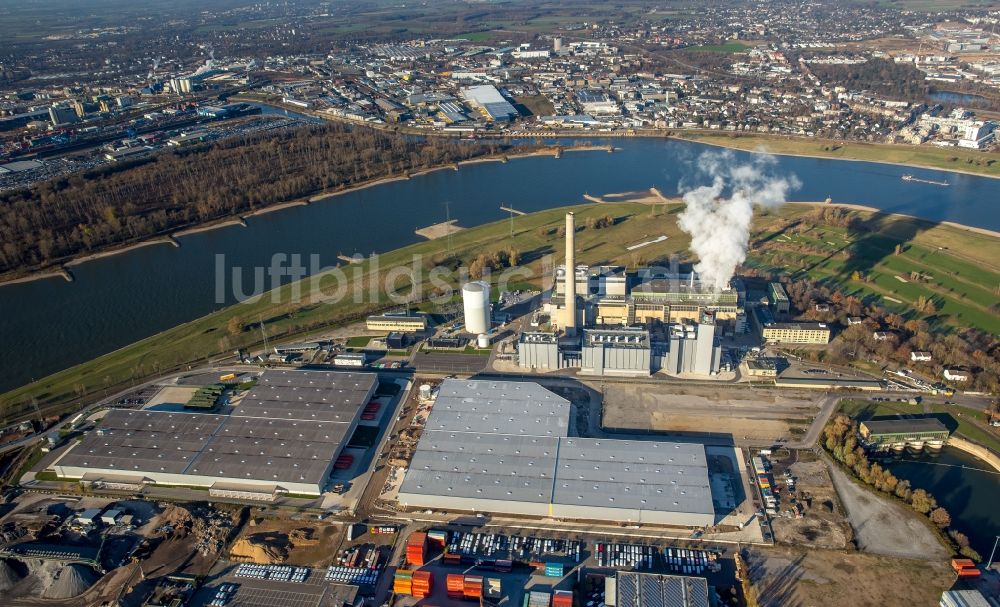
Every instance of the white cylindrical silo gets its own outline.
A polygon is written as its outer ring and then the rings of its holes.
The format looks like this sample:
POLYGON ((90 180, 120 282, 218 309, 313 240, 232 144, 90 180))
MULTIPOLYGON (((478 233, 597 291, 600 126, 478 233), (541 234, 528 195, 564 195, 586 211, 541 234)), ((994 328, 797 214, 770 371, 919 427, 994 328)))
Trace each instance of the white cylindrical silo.
POLYGON ((462 286, 465 331, 474 334, 488 333, 490 329, 490 312, 489 301, 490 287, 488 283, 481 281, 473 281, 462 286))
POLYGON ((488 335, 484 333, 478 335, 477 340, 477 348, 481 349, 485 349, 490 347, 490 339, 488 335))

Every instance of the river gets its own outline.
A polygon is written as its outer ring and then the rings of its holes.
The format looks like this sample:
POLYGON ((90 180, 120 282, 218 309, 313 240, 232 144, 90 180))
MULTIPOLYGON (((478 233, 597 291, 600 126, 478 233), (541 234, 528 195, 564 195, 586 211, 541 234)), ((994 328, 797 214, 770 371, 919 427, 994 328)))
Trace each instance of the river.
POLYGON ((996 537, 1000 532, 1000 516, 997 509, 1000 504, 1000 474, 979 458, 952 447, 945 447, 940 454, 925 454, 918 456, 904 456, 889 462, 886 466, 899 478, 908 480, 914 488, 923 488, 935 496, 938 503, 949 512, 953 520, 953 527, 969 536, 971 545, 984 559, 988 558, 996 537))
MULTIPOLYGON (((0 336, 4 358, 0 391, 10 389, 215 310, 233 300, 215 301, 215 254, 225 254, 227 267, 269 266, 273 253, 319 254, 323 265, 335 265, 337 254, 383 252, 418 241, 414 229, 444 221, 448 202, 451 217, 467 227, 503 218, 502 204, 527 212, 584 202, 583 195, 645 190, 654 186, 666 195, 677 194, 679 183, 703 152, 719 149, 691 142, 646 138, 606 140, 623 150, 612 153, 600 151, 567 153, 560 159, 540 157, 467 165, 456 171, 446 170, 332 197, 323 201, 248 219, 247 227, 233 226, 180 237, 180 248, 163 245, 149 246, 74 266, 74 283, 57 278, 0 286, 0 336)), ((997 193, 1000 181, 988 178, 884 164, 783 156, 776 159, 778 171, 797 174, 803 185, 791 198, 810 201, 832 200, 867 205, 891 212, 1000 230, 997 193), (907 172, 925 180, 950 182, 948 187, 900 180, 907 172)), ((748 159, 749 152, 733 152, 737 159, 748 159)))

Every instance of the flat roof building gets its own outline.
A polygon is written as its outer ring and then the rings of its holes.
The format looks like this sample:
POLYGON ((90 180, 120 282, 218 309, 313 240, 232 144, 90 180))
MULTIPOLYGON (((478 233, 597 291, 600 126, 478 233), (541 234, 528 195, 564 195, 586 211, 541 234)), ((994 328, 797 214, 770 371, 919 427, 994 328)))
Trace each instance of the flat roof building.
POLYGON ((870 420, 859 423, 859 432, 864 442, 873 446, 887 444, 946 441, 951 434, 945 425, 938 419, 931 417, 923 418, 892 420, 870 420))
POLYGON ((401 506, 588 520, 629 521, 694 527, 714 524, 715 517, 704 447, 698 444, 568 437, 571 403, 533 382, 444 380, 397 497, 401 506))
POLYGON ((100 425, 54 464, 58 477, 84 479, 99 485, 104 474, 119 483, 124 479, 137 483, 212 487, 219 485, 229 490, 265 491, 273 494, 283 492, 317 495, 321 492, 336 456, 354 431, 361 408, 369 401, 378 383, 374 374, 289 370, 267 370, 230 415, 111 409, 100 425))
POLYGON ((606 577, 605 588, 606 604, 610 607, 706 607, 710 606, 707 580, 702 577, 696 577, 626 572, 620 572, 614 577, 606 577))
POLYGON ((427 329, 428 324, 426 315, 377 315, 367 317, 366 322, 367 329, 372 330, 390 332, 419 332, 427 329))
POLYGON ((462 89, 462 95, 471 105, 477 109, 488 119, 492 121, 508 121, 518 116, 518 111, 501 93, 494 85, 478 85, 462 89))
POLYGON ((788 314, 790 311, 790 300, 784 287, 781 283, 773 282, 768 284, 768 302, 777 314, 788 314))
POLYGON ((828 344, 830 340, 831 334, 829 326, 824 323, 812 322, 775 322, 770 312, 764 307, 755 307, 752 316, 755 325, 760 332, 763 340, 768 343, 828 344))

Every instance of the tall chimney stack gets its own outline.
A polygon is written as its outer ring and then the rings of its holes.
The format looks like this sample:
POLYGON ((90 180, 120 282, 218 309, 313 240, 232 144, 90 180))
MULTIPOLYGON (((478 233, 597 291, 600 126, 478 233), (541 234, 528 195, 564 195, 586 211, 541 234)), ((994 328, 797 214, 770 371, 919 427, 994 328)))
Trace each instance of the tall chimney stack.
POLYGON ((567 335, 575 335, 577 326, 575 263, 575 218, 573 213, 569 211, 566 215, 565 237, 566 241, 566 255, 565 296, 566 300, 565 309, 564 330, 567 335))

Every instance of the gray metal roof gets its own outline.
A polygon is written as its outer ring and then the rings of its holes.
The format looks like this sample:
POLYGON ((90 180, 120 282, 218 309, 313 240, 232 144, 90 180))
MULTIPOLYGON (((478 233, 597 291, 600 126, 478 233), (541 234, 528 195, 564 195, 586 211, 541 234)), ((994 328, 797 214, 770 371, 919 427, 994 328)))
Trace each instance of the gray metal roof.
POLYGON ((550 503, 577 506, 714 515, 705 450, 701 444, 566 437, 570 409, 569 403, 535 383, 446 380, 442 385, 400 490, 401 495, 447 496, 506 502, 550 503), (547 416, 541 421, 523 411, 546 410, 547 416), (538 435, 540 429, 560 428, 559 436, 538 435), (473 421, 480 431, 464 431, 473 421))
POLYGON ((489 434, 425 431, 415 452, 400 491, 404 493, 445 495, 472 498, 547 503, 551 496, 558 442, 557 438, 489 434))
POLYGON ((441 384, 437 399, 427 421, 426 429, 431 430, 559 437, 567 435, 570 402, 535 384, 527 382, 464 380, 446 380, 441 384))
POLYGON ((339 450, 376 380, 373 374, 306 371, 267 371, 261 378, 259 385, 237 408, 233 416, 193 413, 178 413, 143 410, 111 410, 102 421, 100 430, 89 434, 59 461, 61 466, 120 471, 124 473, 167 473, 276 482, 298 482, 319 483, 339 450))
POLYGON ((616 577, 617 596, 616 607, 709 607, 707 579, 700 577, 691 577, 623 572, 619 572, 616 577))
POLYGON ((255 417, 277 419, 302 420, 314 422, 337 422, 350 423, 356 415, 358 406, 365 404, 361 401, 371 390, 376 381, 375 375, 367 373, 342 373, 322 371, 272 370, 263 374, 255 387, 242 400, 232 415, 238 417, 255 417))
POLYGON ((662 442, 575 438, 563 438, 560 443, 553 502, 569 504, 657 511, 714 513, 705 452, 703 445, 662 442))

